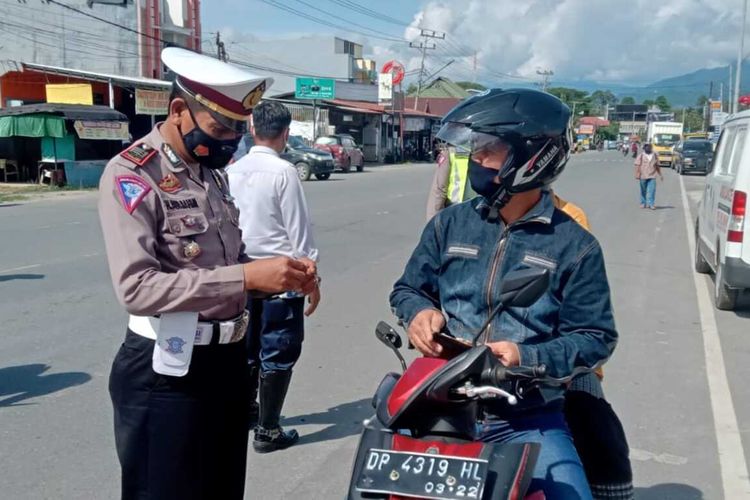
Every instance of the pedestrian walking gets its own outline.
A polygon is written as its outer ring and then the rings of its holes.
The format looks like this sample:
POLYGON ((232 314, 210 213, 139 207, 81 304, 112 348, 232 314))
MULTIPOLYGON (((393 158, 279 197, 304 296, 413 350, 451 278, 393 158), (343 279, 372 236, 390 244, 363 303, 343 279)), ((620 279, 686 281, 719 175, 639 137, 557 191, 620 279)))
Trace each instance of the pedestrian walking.
POLYGON ((639 150, 639 143, 636 141, 631 143, 630 150, 633 158, 636 158, 639 150))
POLYGON ((658 156, 653 151, 651 144, 645 144, 642 151, 637 157, 635 161, 635 178, 639 180, 640 188, 640 204, 641 208, 655 209, 656 178, 659 177, 663 182, 663 176, 658 161, 658 156))
MULTIPOLYGON (((254 108, 252 132, 255 146, 228 169, 229 185, 240 213, 239 223, 247 255, 253 260, 279 256, 301 259, 307 263, 312 274, 316 274, 318 251, 314 243, 309 214, 301 182, 293 165, 279 156, 284 150, 288 139, 291 120, 290 111, 280 102, 265 101, 254 108)), ((280 416, 292 376, 293 367, 300 357, 304 335, 304 317, 313 314, 320 300, 320 291, 317 283, 309 297, 309 306, 305 311, 305 297, 292 288, 273 296, 262 298, 251 298, 248 303, 251 319, 247 337, 248 359, 253 385, 250 390, 253 403, 258 391, 259 403, 251 407, 249 425, 255 424, 253 447, 256 452, 263 453, 284 449, 296 443, 299 437, 295 430, 284 431, 280 425, 280 416)))
POLYGON ((100 181, 99 213, 111 275, 117 297, 130 315, 125 339, 113 363, 108 385, 114 409, 115 442, 122 473, 121 497, 125 500, 178 500, 243 499, 245 485, 249 378, 244 337, 249 316, 245 312, 246 290, 274 293, 292 289, 310 293, 316 280, 305 263, 285 257, 251 261, 243 253, 237 213, 220 169, 228 163, 244 130, 248 115, 272 81, 217 60, 176 47, 163 50, 161 61, 176 74, 165 123, 158 123, 153 130, 109 162, 100 181))

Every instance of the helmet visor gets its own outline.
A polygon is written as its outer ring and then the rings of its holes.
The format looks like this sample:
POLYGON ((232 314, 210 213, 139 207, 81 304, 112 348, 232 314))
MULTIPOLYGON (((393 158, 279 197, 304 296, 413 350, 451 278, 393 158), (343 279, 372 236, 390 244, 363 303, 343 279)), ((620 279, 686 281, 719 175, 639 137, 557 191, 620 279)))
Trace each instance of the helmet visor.
POLYGON ((458 153, 472 155, 484 151, 500 150, 507 151, 509 144, 501 138, 496 136, 480 132, 473 131, 470 127, 464 124, 455 122, 448 122, 443 125, 436 136, 437 139, 444 141, 454 147, 458 153))

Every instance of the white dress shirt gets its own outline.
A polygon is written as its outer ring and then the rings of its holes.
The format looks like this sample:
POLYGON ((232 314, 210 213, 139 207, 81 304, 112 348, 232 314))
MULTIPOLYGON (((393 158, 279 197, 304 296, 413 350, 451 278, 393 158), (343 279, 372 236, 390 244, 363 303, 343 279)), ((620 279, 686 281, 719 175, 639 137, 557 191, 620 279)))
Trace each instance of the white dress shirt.
POLYGON ((306 257, 318 261, 318 252, 313 239, 307 205, 302 186, 294 166, 280 157, 278 153, 272 149, 264 146, 253 146, 247 154, 227 168, 230 190, 240 213, 239 222, 246 253, 250 258, 256 259, 280 256, 293 258, 306 257))

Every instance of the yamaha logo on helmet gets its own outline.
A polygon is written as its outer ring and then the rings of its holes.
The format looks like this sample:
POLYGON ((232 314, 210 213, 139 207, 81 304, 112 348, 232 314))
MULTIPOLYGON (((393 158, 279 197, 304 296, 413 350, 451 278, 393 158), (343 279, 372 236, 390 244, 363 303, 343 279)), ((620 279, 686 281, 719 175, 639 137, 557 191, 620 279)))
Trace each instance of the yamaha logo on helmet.
POLYGON ((549 140, 542 149, 528 161, 526 168, 519 169, 513 182, 513 186, 518 186, 533 180, 540 175, 558 154, 561 148, 549 140))

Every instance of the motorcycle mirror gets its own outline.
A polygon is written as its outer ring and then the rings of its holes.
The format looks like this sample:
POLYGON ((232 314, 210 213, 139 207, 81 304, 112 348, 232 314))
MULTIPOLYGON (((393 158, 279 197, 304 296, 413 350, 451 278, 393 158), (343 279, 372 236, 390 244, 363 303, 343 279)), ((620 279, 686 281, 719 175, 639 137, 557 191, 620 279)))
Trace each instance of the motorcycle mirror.
POLYGON ((510 272, 502 279, 500 300, 496 307, 491 311, 487 319, 474 336, 472 345, 476 345, 482 334, 494 318, 503 308, 510 307, 528 307, 538 300, 545 292, 548 288, 550 279, 548 270, 539 268, 530 268, 510 272))
POLYGON ((549 286, 550 278, 549 270, 538 268, 531 268, 511 272, 503 279, 501 287, 501 302, 504 307, 529 307, 534 303, 545 293, 549 286))
POLYGON ((399 360, 403 370, 406 371, 406 363, 399 350, 402 346, 402 340, 400 336, 390 325, 383 321, 380 321, 377 325, 375 330, 376 336, 379 340, 393 351, 399 360))
POLYGON ((376 337, 387 346, 392 349, 400 349, 402 346, 402 340, 399 334, 387 323, 381 320, 376 327, 376 337))

